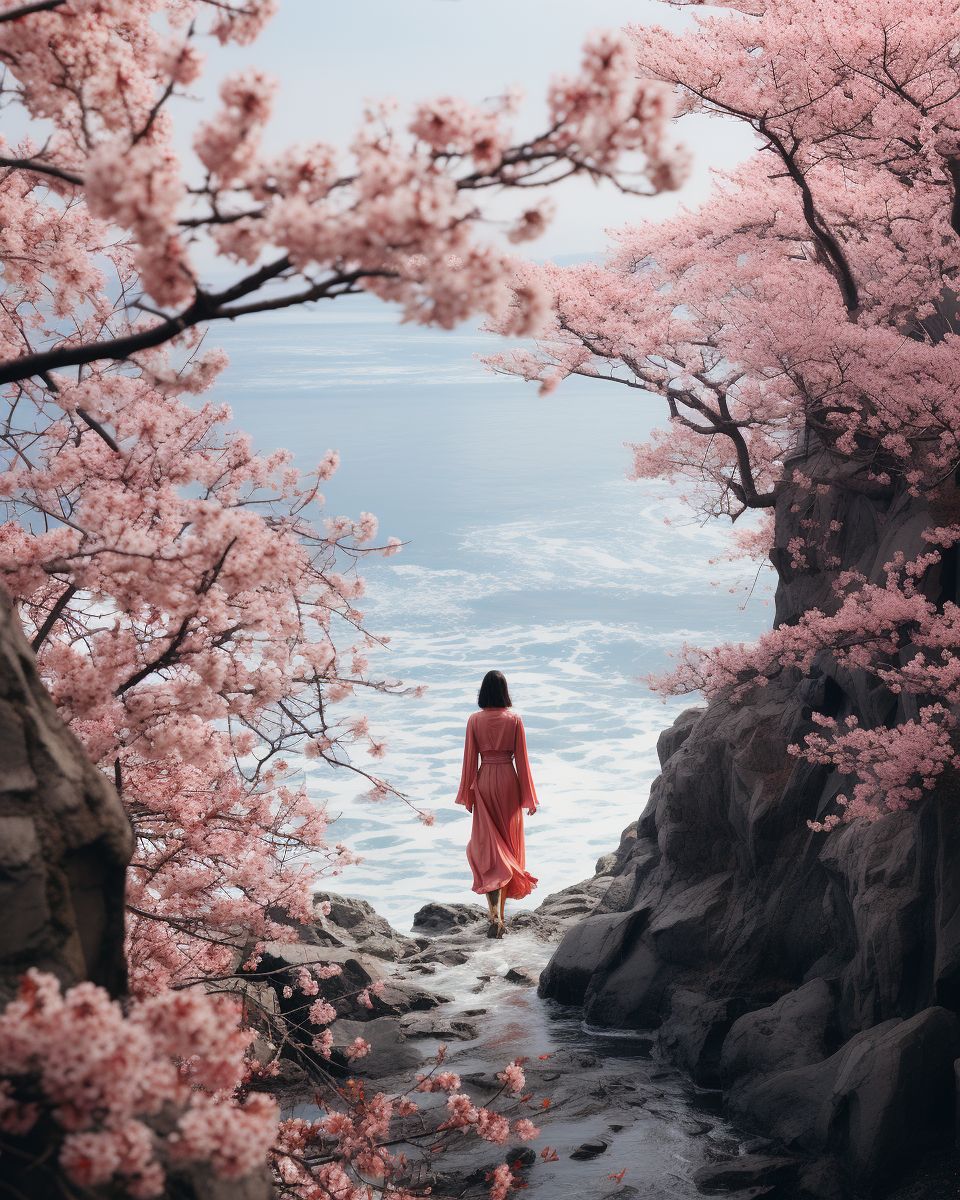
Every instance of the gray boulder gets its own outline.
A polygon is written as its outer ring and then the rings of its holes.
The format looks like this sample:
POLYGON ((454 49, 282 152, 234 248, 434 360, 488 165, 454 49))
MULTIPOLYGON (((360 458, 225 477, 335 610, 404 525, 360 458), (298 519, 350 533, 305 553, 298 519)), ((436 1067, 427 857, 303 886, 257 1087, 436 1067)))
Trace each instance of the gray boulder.
POLYGON ((583 1003, 592 980, 600 974, 605 979, 608 966, 622 958, 626 946, 632 944, 636 928, 645 924, 647 913, 627 912, 591 916, 570 927, 540 978, 540 993, 568 1004, 583 1003))
POLYGON ((534 911, 535 915, 543 921, 548 922, 553 928, 564 927, 591 914, 595 909, 611 884, 611 876, 599 876, 570 886, 546 897, 534 911))
POLYGON ((837 1002, 834 988, 824 979, 814 979, 785 995, 768 1007, 751 1011, 736 1020, 722 1044, 721 1075, 728 1087, 741 1089, 766 1076, 824 1061, 836 1046, 835 1017, 837 1002))
POLYGON ((907 1020, 892 1019, 854 1036, 839 1051, 819 1063, 776 1072, 742 1086, 733 1094, 732 1115, 746 1123, 764 1126, 784 1145, 816 1154, 828 1152, 841 1155, 855 1179, 868 1185, 896 1170, 910 1155, 951 1137, 954 1107, 954 1059, 960 1051, 956 1016, 942 1008, 930 1008, 907 1020))
POLYGON ((401 1074, 408 1074, 424 1060, 423 1052, 409 1042, 396 1021, 388 1018, 379 1018, 363 1022, 338 1019, 331 1027, 333 1038, 331 1059, 345 1074, 378 1080, 378 1085, 383 1081, 401 1074), (345 1050, 359 1037, 371 1045, 369 1053, 359 1058, 349 1058, 345 1050))
POLYGON ((314 929, 343 944, 353 944, 368 955, 392 961, 414 954, 418 948, 414 940, 398 932, 368 902, 331 892, 316 892, 313 897, 316 915, 314 929), (324 903, 330 906, 329 914, 324 914, 320 907, 324 903))
POLYGON ((452 1040, 472 1040, 478 1036, 478 1027, 472 1021, 446 1016, 441 1016, 431 1013, 414 1012, 403 1018, 400 1023, 401 1030, 406 1038, 435 1038, 443 1041, 452 1040))
POLYGON ((437 902, 431 902, 421 907, 415 915, 413 921, 413 928, 430 936, 487 923, 487 910, 479 905, 472 905, 437 902))

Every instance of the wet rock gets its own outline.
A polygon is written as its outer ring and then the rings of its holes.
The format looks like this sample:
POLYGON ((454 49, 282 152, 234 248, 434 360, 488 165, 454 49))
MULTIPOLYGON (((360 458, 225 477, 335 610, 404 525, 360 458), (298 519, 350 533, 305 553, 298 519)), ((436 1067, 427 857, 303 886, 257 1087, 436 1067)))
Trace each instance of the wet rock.
POLYGON ((801 1165, 797 1159, 779 1156, 745 1155, 726 1162, 706 1166, 694 1172, 693 1181, 698 1190, 708 1194, 738 1192, 757 1187, 766 1188, 776 1184, 792 1181, 798 1177, 801 1165))
POLYGON ((392 938, 395 932, 386 919, 379 915, 369 902, 327 891, 319 891, 313 894, 314 907, 324 905, 329 906, 329 912, 325 915, 319 914, 321 919, 339 927, 348 930, 358 938, 375 934, 392 938))
POLYGON ((857 1178, 875 1180, 894 1170, 910 1151, 943 1141, 953 1126, 953 1062, 960 1049, 956 1016, 942 1008, 931 1008, 891 1027, 868 1030, 840 1051, 837 1071, 820 1129, 824 1144, 832 1142, 847 1146, 846 1157, 857 1178))
POLYGON ((580 1144, 569 1156, 572 1159, 580 1161, 593 1159, 606 1152, 609 1147, 609 1142, 601 1138, 594 1138, 580 1144))
POLYGON ((513 1169, 520 1169, 527 1168, 534 1165, 537 1160, 537 1153, 531 1148, 527 1146, 518 1146, 512 1148, 507 1151, 504 1157, 504 1162, 508 1164, 513 1169))
POLYGON ((398 1016, 413 1012, 423 1012, 435 1008, 440 1004, 448 1002, 449 998, 434 992, 421 989, 392 977, 384 982, 381 994, 371 993, 372 1010, 368 1010, 375 1016, 387 1015, 398 1016))
POLYGON ((437 1038, 443 1040, 472 1040, 478 1036, 478 1027, 469 1021, 452 1017, 418 1013, 402 1018, 399 1026, 405 1037, 410 1039, 423 1038, 437 1038))
POLYGON ((523 967, 512 967, 505 973, 504 977, 508 982, 527 987, 537 987, 539 980, 539 974, 535 974, 523 967))
MULTIPOLYGON (((845 1191, 844 1184, 844 1168, 842 1163, 831 1157, 824 1157, 803 1165, 795 1190, 796 1200, 843 1200, 845 1191)), ((915 1200, 934 1200, 932 1193, 915 1197, 915 1200)))
POLYGON ((438 934, 465 927, 487 922, 486 909, 478 905, 474 905, 431 902, 421 907, 415 915, 413 921, 413 928, 428 934, 438 934))
POLYGON ((521 910, 512 914, 508 910, 506 930, 507 934, 518 931, 531 933, 540 941, 555 941, 558 935, 559 922, 543 914, 539 911, 521 910))
POLYGON ((420 951, 415 957, 405 960, 405 965, 413 968, 424 967, 431 967, 434 971, 438 965, 451 966, 461 965, 469 960, 470 955, 464 950, 455 946, 442 947, 433 944, 424 951, 420 951))
POLYGON ((671 991, 670 1012, 658 1031, 658 1047, 675 1061, 683 1065, 701 1086, 719 1087, 721 1078, 721 1051, 728 1033, 750 1002, 742 997, 714 999, 697 991, 676 987, 671 991))
POLYGON ((627 912, 590 916, 572 926, 565 935, 540 978, 540 993, 568 1004, 582 1003, 592 981, 598 976, 607 981, 607 967, 623 960, 625 947, 632 944, 638 926, 646 923, 647 913, 627 912))
POLYGON ((313 898, 316 913, 315 932, 340 940, 341 944, 353 944, 369 955, 393 961, 415 953, 418 947, 414 940, 399 933, 366 901, 326 891, 315 893, 313 898), (321 911, 321 904, 329 905, 329 915, 321 911))
MULTIPOLYGON (((906 1165, 921 1148, 950 1141, 954 1109, 949 1019, 960 1010, 960 784, 949 774, 914 808, 814 835, 808 823, 834 811, 841 780, 823 766, 802 761, 787 752, 818 727, 814 717, 854 718, 865 728, 885 728, 915 716, 912 700, 892 694, 866 675, 822 656, 803 674, 786 670, 735 702, 723 695, 684 713, 659 739, 662 772, 651 787, 649 802, 590 881, 548 898, 540 909, 568 926, 540 979, 540 995, 580 1006, 589 1025, 656 1030, 659 1047, 706 1084, 722 1084, 729 1114, 760 1134, 841 1157, 844 1172, 861 1181, 906 1165), (865 1083, 852 1080, 853 1064, 873 1080, 868 1103, 865 1083), (861 1056, 864 1044, 872 1047, 872 1069, 861 1056), (896 1132, 896 1112, 910 1133, 896 1132)), ((923 551, 922 529, 939 520, 931 507, 960 503, 957 481, 949 480, 938 498, 916 498, 873 487, 859 464, 847 464, 805 511, 803 537, 840 530, 842 566, 882 583, 884 563, 900 552, 908 559, 923 551)), ((777 621, 790 623, 814 606, 828 612, 836 602, 833 570, 793 568, 788 545, 801 532, 797 489, 788 476, 778 488, 773 561, 778 570, 777 621)), ((939 604, 942 579, 935 571, 919 585, 939 604)))
POLYGON ((297 993, 291 998, 282 996, 284 986, 294 986, 297 968, 323 964, 335 964, 340 966, 342 973, 322 981, 321 994, 334 1005, 342 1002, 351 1007, 361 1008, 355 1001, 347 998, 376 982, 386 983, 387 977, 380 964, 374 960, 364 958, 351 948, 294 943, 270 942, 263 946, 259 963, 255 971, 249 973, 251 979, 269 984, 277 994, 282 1010, 286 1012, 291 1003, 299 1005, 311 999, 297 993))
POLYGON ((339 1019, 330 1027, 333 1035, 331 1061, 347 1074, 381 1081, 410 1071, 421 1064, 425 1055, 407 1040, 394 1019, 382 1017, 363 1022, 339 1019), (370 1054, 351 1060, 345 1052, 358 1036, 371 1045, 370 1054))
POLYGON ((547 896, 534 911, 535 916, 556 926, 564 927, 581 918, 588 916, 596 907, 611 882, 607 877, 589 879, 547 896))
POLYGON ((776 1145, 771 1139, 759 1137, 757 1138, 751 1138, 741 1143, 740 1148, 741 1154, 759 1154, 768 1153, 774 1150, 776 1145))
POLYGON ((386 965, 376 957, 366 955, 354 947, 275 942, 265 945, 257 971, 242 983, 258 995, 264 987, 272 991, 276 1009, 289 1028, 289 1039, 284 1049, 285 1057, 311 1069, 326 1066, 313 1045, 314 1039, 325 1032, 326 1026, 309 1021, 308 1013, 314 998, 303 993, 297 985, 298 968, 318 963, 336 963, 342 973, 320 982, 319 995, 337 1008, 338 1017, 331 1028, 334 1038, 333 1064, 343 1072, 371 1078, 389 1077, 423 1059, 419 1050, 408 1044, 399 1020, 411 1014, 429 1012, 447 999, 387 973, 386 965), (350 1062, 343 1051, 359 1035, 370 1041, 374 1049, 369 1057, 350 1062), (358 994, 378 983, 380 993, 369 991, 369 1006, 360 1002, 358 994))

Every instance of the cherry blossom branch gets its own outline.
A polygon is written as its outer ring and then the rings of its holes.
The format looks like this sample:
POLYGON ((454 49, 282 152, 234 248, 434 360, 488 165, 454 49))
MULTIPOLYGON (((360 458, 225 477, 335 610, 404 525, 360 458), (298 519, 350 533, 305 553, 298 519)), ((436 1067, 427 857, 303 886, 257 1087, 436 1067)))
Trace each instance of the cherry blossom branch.
POLYGON ((53 10, 62 6, 67 0, 33 0, 33 2, 11 9, 0 10, 0 23, 19 20, 35 13, 53 10))

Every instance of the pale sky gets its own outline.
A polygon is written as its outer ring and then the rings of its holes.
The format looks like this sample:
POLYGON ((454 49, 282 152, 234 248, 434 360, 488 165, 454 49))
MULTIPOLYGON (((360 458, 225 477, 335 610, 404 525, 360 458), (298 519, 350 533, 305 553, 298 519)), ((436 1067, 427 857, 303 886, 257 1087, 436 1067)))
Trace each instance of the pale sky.
MULTIPOLYGON (((432 95, 453 94, 475 103, 518 84, 527 94, 522 120, 526 133, 543 126, 543 97, 552 74, 577 70, 581 42, 591 31, 637 23, 662 24, 676 29, 692 22, 692 13, 649 0, 476 0, 280 0, 280 12, 254 47, 210 50, 201 104, 191 106, 198 117, 208 111, 219 77, 243 65, 255 64, 278 79, 280 86, 269 141, 278 148, 291 142, 317 140, 346 145, 368 98, 394 97, 403 105, 432 95)), ((750 152, 750 134, 737 124, 717 119, 687 118, 679 126, 680 135, 694 153, 694 174, 682 192, 651 199, 621 196, 612 189, 576 179, 555 192, 558 214, 549 234, 526 248, 535 258, 599 253, 607 243, 603 231, 649 216, 660 217, 675 212, 678 203, 695 204, 707 193, 710 167, 729 167, 750 152)))

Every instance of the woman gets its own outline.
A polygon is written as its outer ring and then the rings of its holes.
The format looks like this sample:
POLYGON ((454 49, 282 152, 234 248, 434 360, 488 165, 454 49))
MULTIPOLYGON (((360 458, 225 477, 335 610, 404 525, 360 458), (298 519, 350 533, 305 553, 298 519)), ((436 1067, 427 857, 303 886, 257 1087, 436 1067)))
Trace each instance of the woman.
POLYGON ((472 832, 466 852, 473 875, 473 891, 486 896, 490 923, 489 936, 502 937, 505 931, 505 901, 525 897, 536 885, 538 880, 525 870, 524 824, 521 809, 533 816, 538 804, 529 764, 523 724, 519 715, 513 710, 506 679, 500 671, 492 670, 485 675, 478 694, 478 712, 472 713, 467 722, 462 774, 456 801, 473 814, 472 832))

